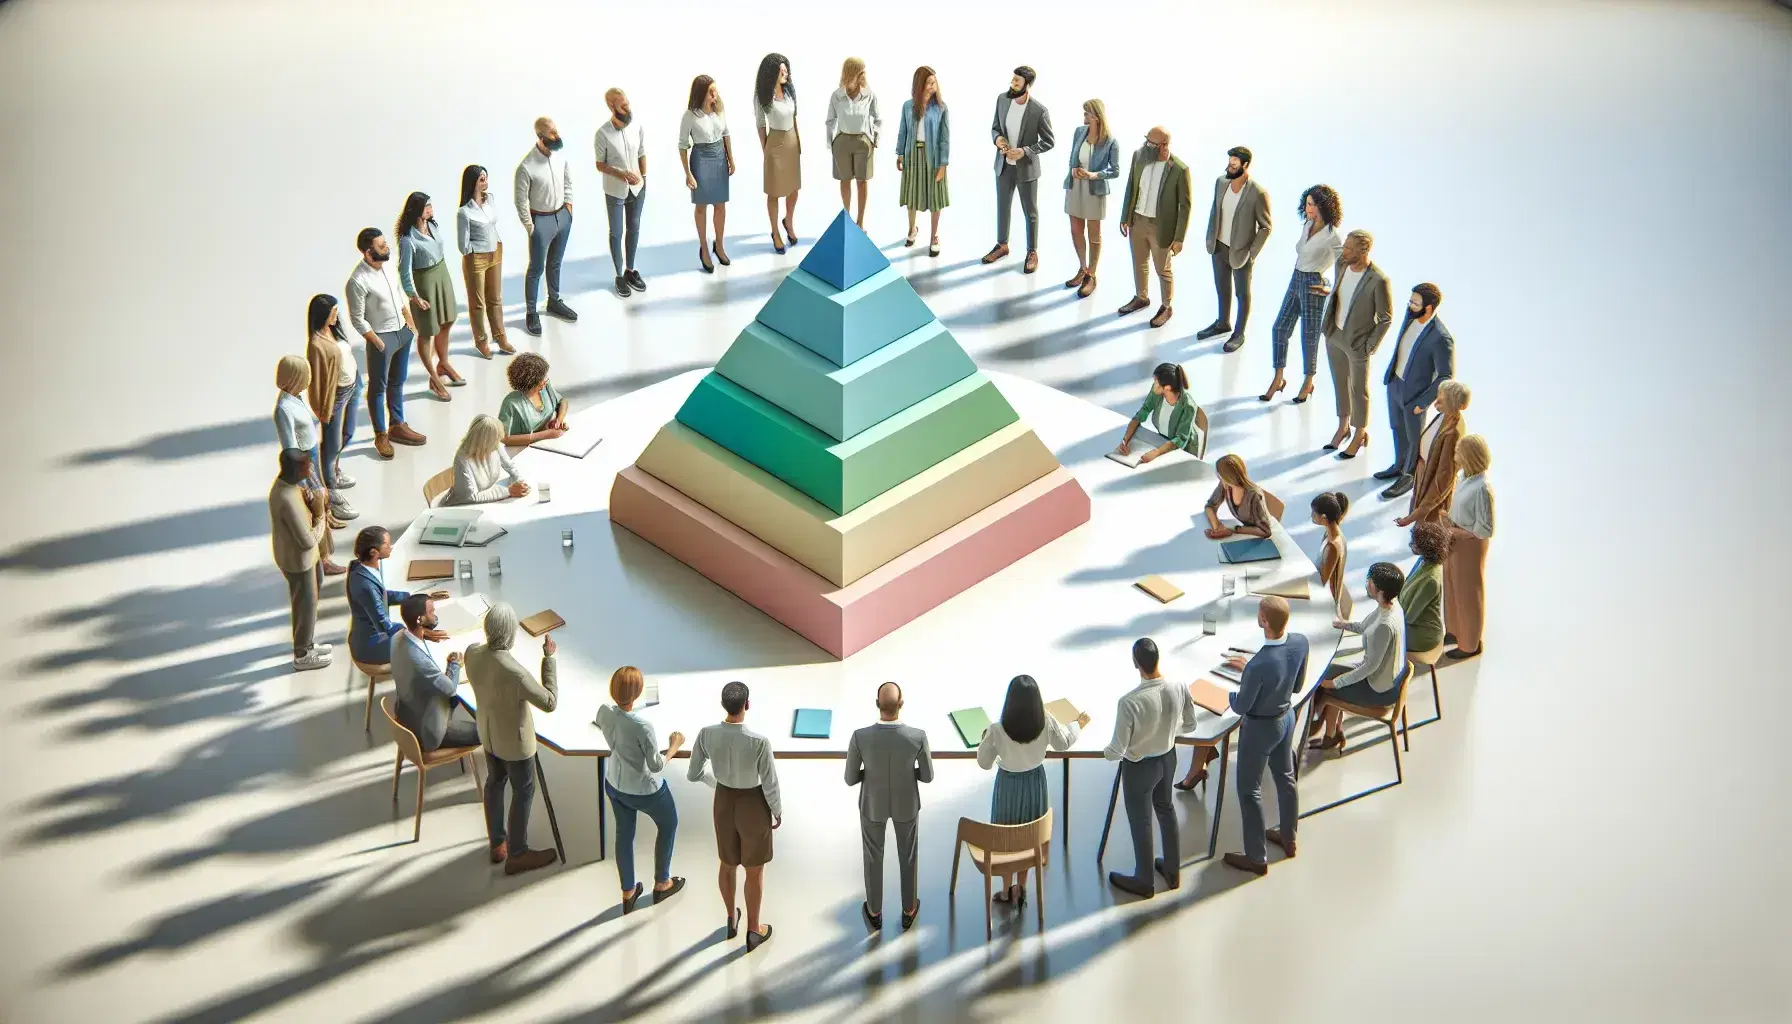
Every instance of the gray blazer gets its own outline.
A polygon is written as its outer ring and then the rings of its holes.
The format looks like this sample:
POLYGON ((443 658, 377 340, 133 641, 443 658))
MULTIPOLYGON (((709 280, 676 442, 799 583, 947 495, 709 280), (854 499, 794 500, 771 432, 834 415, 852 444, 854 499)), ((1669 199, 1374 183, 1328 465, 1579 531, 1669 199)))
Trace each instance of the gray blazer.
POLYGON ((484 643, 475 643, 466 650, 465 660, 467 676, 475 695, 478 730, 484 749, 503 761, 523 761, 534 757, 537 747, 531 706, 552 713, 557 705, 557 675, 555 657, 545 654, 541 660, 539 684, 508 650, 494 650, 484 643))
MULTIPOLYGON (((1223 241, 1229 248, 1229 262, 1234 269, 1241 268, 1255 259, 1266 243, 1271 230, 1271 219, 1267 194, 1259 188, 1254 179, 1247 179, 1234 214, 1232 238, 1223 241)), ((1210 254, 1215 253, 1221 220, 1221 205, 1223 194, 1233 181, 1222 174, 1215 183, 1206 236, 1206 249, 1210 254)))
POLYGON ((391 668, 396 694, 394 716, 399 723, 417 735, 422 750, 431 751, 440 747, 453 709, 461 665, 457 662, 444 669, 407 631, 394 636, 391 643, 391 668))
MULTIPOLYGON (((1035 97, 1030 97, 1025 105, 1018 138, 1008 140, 1010 145, 1024 149, 1026 154, 1013 165, 1018 182, 1036 181, 1041 176, 1039 156, 1053 148, 1055 141, 1047 108, 1035 97)), ((1004 91, 998 98, 992 123, 992 142, 1006 134, 1006 115, 1013 102, 1004 91)), ((1007 165, 1005 156, 998 151, 995 155, 994 170, 999 176, 1007 165)))
POLYGON ((897 722, 881 722, 856 730, 851 736, 847 750, 845 780, 848 785, 861 785, 860 808, 862 819, 873 822, 892 820, 906 822, 916 820, 920 811, 919 783, 930 783, 934 777, 928 737, 922 730, 897 722))
POLYGON ((1333 289, 1327 298, 1322 320, 1322 330, 1328 341, 1335 340, 1340 347, 1359 358, 1366 358, 1376 350, 1391 326, 1391 287, 1388 277, 1372 261, 1364 271, 1351 302, 1345 324, 1337 323, 1339 293, 1347 268, 1345 262, 1340 259, 1335 264, 1333 272, 1333 289))

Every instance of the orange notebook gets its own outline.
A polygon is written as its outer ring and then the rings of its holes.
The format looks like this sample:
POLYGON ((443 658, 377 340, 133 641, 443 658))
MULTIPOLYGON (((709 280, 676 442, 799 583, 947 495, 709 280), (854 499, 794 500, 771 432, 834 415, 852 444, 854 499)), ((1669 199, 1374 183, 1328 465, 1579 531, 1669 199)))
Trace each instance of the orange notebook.
POLYGON ((1230 714, 1229 693, 1211 681, 1201 677, 1190 685, 1191 697, 1198 706, 1216 715, 1230 714))
POLYGON ((415 559, 408 564, 406 578, 406 582, 451 578, 455 575, 454 559, 415 559))
POLYGON ((538 637, 566 624, 564 619, 557 613, 549 609, 535 613, 519 621, 519 625, 533 637, 538 637))
POLYGON ((1161 576, 1152 575, 1137 581, 1134 586, 1142 590, 1162 603, 1167 603, 1183 595, 1184 591, 1172 584, 1161 576))

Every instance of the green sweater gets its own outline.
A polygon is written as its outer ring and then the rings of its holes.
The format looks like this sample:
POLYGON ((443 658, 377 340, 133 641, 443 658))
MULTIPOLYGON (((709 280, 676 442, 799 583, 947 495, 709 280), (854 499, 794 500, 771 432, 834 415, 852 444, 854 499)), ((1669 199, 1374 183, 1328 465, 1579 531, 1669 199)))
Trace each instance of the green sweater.
POLYGON ((499 410, 498 417, 507 435, 512 436, 534 433, 540 430, 545 422, 553 416, 562 398, 550 383, 544 383, 541 393, 542 406, 539 410, 531 403, 524 392, 512 391, 505 396, 499 410))
MULTIPOLYGON (((1197 446, 1195 439, 1195 403, 1184 393, 1172 409, 1169 425, 1170 429, 1169 440, 1179 447, 1193 452, 1197 446)), ((1155 415, 1163 400, 1161 395, 1154 391, 1148 394, 1134 419, 1156 432, 1155 415)))
POLYGON ((1406 580, 1398 599, 1404 615, 1407 627, 1407 650, 1420 652, 1436 649, 1443 641, 1444 632, 1441 603, 1441 565, 1421 560, 1406 580))

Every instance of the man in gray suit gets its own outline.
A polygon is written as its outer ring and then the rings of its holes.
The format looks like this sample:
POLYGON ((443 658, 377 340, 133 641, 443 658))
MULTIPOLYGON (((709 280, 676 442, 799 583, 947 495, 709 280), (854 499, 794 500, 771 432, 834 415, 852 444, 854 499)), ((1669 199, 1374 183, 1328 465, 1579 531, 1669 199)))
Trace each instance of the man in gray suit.
POLYGON ((442 747, 474 746, 480 744, 477 722, 455 698, 461 667, 459 654, 449 653, 445 669, 428 645, 426 634, 439 626, 432 595, 414 592, 401 603, 401 614, 406 630, 391 644, 391 669, 396 691, 395 717, 398 723, 415 734, 423 751, 428 752, 442 747))
POLYGON ((1026 223, 1027 249, 1024 273, 1035 273, 1038 265, 1038 226, 1037 193, 1040 174, 1039 155, 1053 148, 1055 142, 1048 112, 1044 105, 1031 97, 1030 89, 1037 75, 1033 69, 1025 65, 1015 68, 1008 92, 998 96, 991 131, 997 152, 995 164, 998 194, 998 242, 981 262, 991 264, 1010 254, 1008 243, 1013 197, 1018 190, 1026 223))
POLYGON ((888 681, 876 693, 880 722, 854 731, 847 749, 845 780, 848 785, 860 785, 860 804, 866 896, 861 913, 874 933, 882 928, 883 867, 886 821, 894 822, 898 848, 902 912, 902 930, 910 930, 919 912, 918 888, 917 827, 920 804, 918 784, 932 782, 933 772, 929 742, 923 731, 897 721, 903 703, 900 686, 888 681))
POLYGON ((1252 268, 1272 229, 1268 196, 1250 177, 1251 151, 1243 146, 1229 150, 1226 171, 1215 183, 1205 246, 1212 257, 1214 278, 1219 307, 1216 322, 1196 333, 1197 340, 1206 340, 1231 331, 1223 351, 1234 352, 1244 344, 1249 311, 1252 268), (1235 325, 1229 322, 1234 287, 1238 294, 1238 318, 1235 325))
POLYGON ((1343 449, 1337 458, 1355 458, 1368 439, 1369 399, 1367 377, 1369 361, 1391 326, 1391 287, 1386 274, 1369 260, 1374 238, 1368 231, 1357 229, 1348 233, 1333 274, 1334 288, 1327 300, 1321 321, 1334 388, 1338 428, 1325 450, 1343 449))

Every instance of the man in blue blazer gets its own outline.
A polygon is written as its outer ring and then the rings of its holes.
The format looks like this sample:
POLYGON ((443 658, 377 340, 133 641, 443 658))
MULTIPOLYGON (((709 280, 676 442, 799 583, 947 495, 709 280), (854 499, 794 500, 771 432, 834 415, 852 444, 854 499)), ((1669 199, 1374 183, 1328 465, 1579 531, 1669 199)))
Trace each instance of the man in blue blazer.
POLYGON ((1230 699, 1231 710, 1243 716, 1239 726, 1237 787, 1240 804, 1244 853, 1226 853, 1222 859, 1227 865, 1262 876, 1268 869, 1266 841, 1276 843, 1290 859, 1296 855, 1295 830, 1299 815, 1294 770, 1296 716, 1293 711, 1293 695, 1301 689, 1308 667, 1309 641, 1304 634, 1287 632, 1291 612, 1286 599, 1268 595, 1260 600, 1257 621, 1265 636, 1257 652, 1247 660, 1241 656, 1228 659, 1227 664, 1242 674, 1239 689, 1230 699), (1262 777, 1268 769, 1277 793, 1281 827, 1265 830, 1261 799, 1262 777))
POLYGON ((1442 292, 1434 283, 1421 283, 1413 288, 1393 356, 1384 375, 1390 420, 1394 432, 1395 460, 1392 466, 1374 474, 1375 479, 1394 481, 1380 496, 1390 500, 1412 490, 1425 409, 1435 401, 1438 385, 1454 375, 1454 339, 1443 322, 1435 316, 1442 292))

